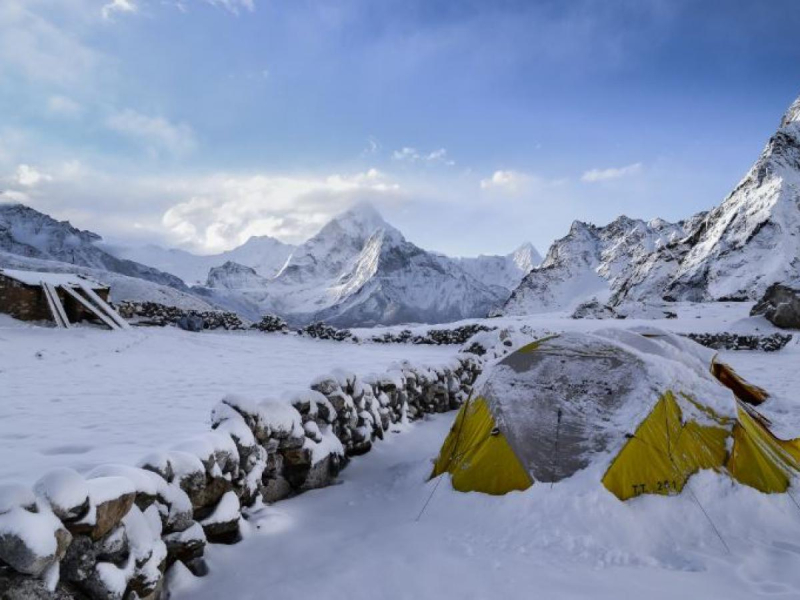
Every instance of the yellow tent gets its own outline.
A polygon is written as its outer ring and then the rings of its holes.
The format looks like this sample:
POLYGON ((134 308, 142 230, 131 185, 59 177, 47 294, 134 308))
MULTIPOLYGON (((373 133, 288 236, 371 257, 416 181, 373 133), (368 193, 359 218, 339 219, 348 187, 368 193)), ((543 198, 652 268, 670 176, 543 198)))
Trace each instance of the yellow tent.
POLYGON ((768 397, 765 391, 744 381, 730 367, 716 361, 712 352, 684 338, 652 330, 608 330, 592 333, 568 333, 535 342, 507 356, 488 371, 473 397, 460 409, 435 465, 433 477, 448 472, 456 490, 500 494, 528 488, 537 481, 556 482, 599 460, 608 463, 601 483, 622 501, 646 493, 679 494, 692 474, 702 469, 712 469, 763 492, 786 492, 795 473, 800 472, 800 440, 779 440, 770 430, 768 421, 754 408, 768 397))

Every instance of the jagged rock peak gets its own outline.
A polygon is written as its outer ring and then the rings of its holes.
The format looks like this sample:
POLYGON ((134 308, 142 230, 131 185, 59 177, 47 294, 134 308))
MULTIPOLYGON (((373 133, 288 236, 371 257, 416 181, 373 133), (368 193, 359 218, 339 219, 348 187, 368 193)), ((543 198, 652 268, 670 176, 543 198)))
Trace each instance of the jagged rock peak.
POLYGON ((363 201, 358 203, 332 219, 328 225, 323 230, 332 225, 337 225, 346 232, 368 237, 377 230, 390 227, 386 222, 378 211, 370 202, 363 201))
POLYGON ((243 289, 267 287, 268 280, 260 276, 254 268, 231 261, 227 261, 219 267, 212 267, 209 271, 206 286, 212 288, 243 289))
POLYGON ((781 128, 787 127, 792 123, 800 122, 800 97, 798 97, 792 104, 788 109, 784 115, 781 121, 781 128))

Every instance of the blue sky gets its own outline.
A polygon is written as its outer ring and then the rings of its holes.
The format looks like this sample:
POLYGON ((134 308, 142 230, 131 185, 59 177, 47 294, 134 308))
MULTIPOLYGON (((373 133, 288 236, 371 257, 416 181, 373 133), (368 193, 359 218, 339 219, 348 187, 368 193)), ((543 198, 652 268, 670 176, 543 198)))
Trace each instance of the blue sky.
POLYGON ((335 0, 2 0, 0 14, 0 182, 6 198, 24 202, 119 242, 158 242, 206 252, 231 248, 254 234, 270 234, 295 243, 313 233, 330 217, 358 200, 369 199, 413 241, 427 248, 463 255, 505 252, 530 239, 543 252, 576 218, 602 224, 619 215, 676 220, 719 203, 746 171, 800 89, 800 6, 794 1, 536 1, 335 0))

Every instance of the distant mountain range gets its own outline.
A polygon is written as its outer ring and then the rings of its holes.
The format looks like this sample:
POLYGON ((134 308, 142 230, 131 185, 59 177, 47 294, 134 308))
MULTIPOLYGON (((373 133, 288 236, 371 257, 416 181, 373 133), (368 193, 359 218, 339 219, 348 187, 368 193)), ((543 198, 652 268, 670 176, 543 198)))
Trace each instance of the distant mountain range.
POLYGON ((482 316, 499 308, 540 257, 531 244, 525 244, 507 256, 482 256, 475 258, 451 258, 424 250, 407 241, 399 231, 390 225, 368 204, 360 204, 333 219, 307 242, 295 247, 266 236, 254 237, 235 250, 212 256, 198 256, 182 250, 168 250, 156 246, 124 247, 105 244, 97 233, 77 229, 21 204, 0 205, 0 266, 90 272, 96 278, 120 282, 119 275, 151 282, 151 286, 124 285, 125 298, 111 290, 117 300, 152 299, 156 288, 162 301, 184 306, 200 303, 204 309, 213 306, 236 311, 252 321, 267 313, 279 314, 296 325, 321 320, 341 326, 426 322, 435 323, 482 316))
POLYGON ((235 250, 207 257, 153 246, 133 248, 105 245, 98 234, 80 230, 20 204, 0 205, 0 266, 84 272, 112 284, 112 297, 119 299, 149 299, 182 306, 227 308, 255 320, 265 313, 279 314, 296 325, 321 320, 340 326, 362 326, 416 322, 439 323, 474 317, 572 310, 579 304, 593 299, 626 312, 642 306, 680 301, 755 300, 775 281, 800 288, 800 97, 791 106, 753 167, 720 206, 673 224, 657 218, 648 222, 623 216, 602 227, 575 220, 567 235, 553 243, 543 261, 531 244, 524 244, 509 255, 454 258, 423 250, 406 239, 368 204, 358 205, 333 219, 306 242, 295 247, 266 236, 254 237, 235 250))

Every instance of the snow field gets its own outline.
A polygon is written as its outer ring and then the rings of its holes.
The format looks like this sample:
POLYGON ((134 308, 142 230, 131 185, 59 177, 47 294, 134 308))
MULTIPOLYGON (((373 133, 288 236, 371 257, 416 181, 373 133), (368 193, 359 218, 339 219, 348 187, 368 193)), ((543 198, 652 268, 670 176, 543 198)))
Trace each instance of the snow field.
POLYGON ((392 363, 405 359, 426 364, 441 364, 454 356, 458 347, 387 345, 355 345, 256 332, 221 332, 189 333, 173 328, 136 329, 129 332, 109 332, 85 326, 66 331, 25 325, 4 317, 0 322, 0 457, 0 481, 32 483, 53 467, 70 467, 84 474, 103 463, 135 464, 148 452, 165 448, 210 431, 211 408, 227 394, 234 393, 260 400, 266 398, 286 399, 305 388, 315 378, 340 368, 363 375, 387 369, 392 363))

